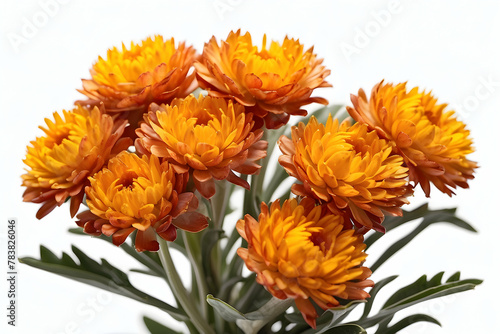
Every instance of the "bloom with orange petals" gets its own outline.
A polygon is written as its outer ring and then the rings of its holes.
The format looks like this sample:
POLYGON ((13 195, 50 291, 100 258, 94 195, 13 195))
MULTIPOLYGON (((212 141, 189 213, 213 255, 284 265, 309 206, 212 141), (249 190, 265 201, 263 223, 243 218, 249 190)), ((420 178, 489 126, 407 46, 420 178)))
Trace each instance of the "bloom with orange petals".
POLYGON ((260 119, 258 125, 262 125, 262 118, 268 128, 275 129, 287 123, 290 115, 304 115, 308 113, 300 107, 314 102, 324 104, 329 103, 325 99, 311 96, 314 89, 320 87, 330 87, 325 79, 330 73, 322 64, 323 59, 318 59, 311 48, 305 51, 303 45, 297 40, 286 37, 282 44, 273 41, 268 48, 265 35, 260 49, 253 45, 250 33, 241 35, 239 31, 230 33, 226 40, 219 45, 214 37, 206 44, 200 61, 195 63, 197 77, 201 87, 207 89, 211 96, 233 98, 246 107, 248 111, 253 113, 260 119))
POLYGON ((139 44, 131 43, 129 50, 124 44, 121 51, 115 48, 108 50, 106 60, 100 56, 90 71, 92 79, 88 80, 82 79, 83 87, 80 91, 89 98, 85 103, 93 104, 103 102, 106 107, 107 112, 121 112, 130 111, 131 124, 142 119, 142 113, 147 111, 148 105, 153 102, 158 103, 168 103, 176 97, 185 97, 196 88, 195 75, 191 68, 196 56, 196 52, 192 46, 186 46, 184 42, 180 43, 176 46, 173 38, 166 40, 159 35, 152 38, 148 38, 139 44))
POLYGON ((430 181, 441 191, 451 196, 455 187, 468 188, 468 180, 473 179, 474 168, 477 168, 477 163, 467 159, 467 155, 474 151, 469 131, 465 129, 465 124, 457 120, 453 111, 445 111, 446 104, 437 104, 437 100, 429 93, 419 92, 418 87, 413 88, 408 93, 405 82, 397 85, 386 84, 382 81, 373 88, 369 101, 364 91, 360 90, 358 96, 351 96, 354 108, 348 108, 349 113, 356 121, 368 124, 370 128, 376 129, 381 136, 394 142, 397 147, 398 153, 402 155, 408 168, 410 180, 421 186, 428 198, 430 196, 430 181))
POLYGON ((363 253, 366 246, 363 242, 363 236, 355 233, 354 229, 344 230, 343 216, 333 214, 314 203, 313 199, 303 199, 299 204, 296 199, 285 201, 281 208, 278 200, 273 203, 270 208, 263 202, 258 221, 248 215, 237 223, 237 230, 248 243, 248 248, 239 248, 237 253, 245 261, 247 268, 257 274, 257 282, 263 285, 274 296, 280 299, 293 298, 298 308, 309 325, 315 329, 318 315, 309 297, 324 310, 340 305, 337 299, 356 300, 366 299, 370 295, 362 289, 373 286, 373 282, 367 279, 371 274, 370 269, 362 266, 367 254, 363 253))
POLYGON ((159 246, 156 240, 156 234, 168 241, 172 241, 176 239, 178 228, 192 232, 198 232, 208 226, 206 217, 199 213, 195 212, 198 202, 193 193, 183 192, 186 179, 185 175, 178 175, 168 162, 160 163, 159 159, 153 155, 140 158, 135 154, 124 151, 109 161, 108 166, 90 178, 90 186, 86 187, 87 201, 90 211, 86 211, 78 215, 79 220, 77 224, 83 228, 85 232, 95 235, 104 234, 108 236, 112 235, 114 245, 121 245, 129 235, 136 230, 135 246, 138 251, 157 251, 159 246))
POLYGON ((212 197, 215 192, 215 185, 214 180, 226 180, 249 189, 248 183, 237 176, 233 171, 248 175, 258 173, 260 166, 255 162, 266 156, 267 142, 260 139, 264 132, 260 129, 252 131, 254 123, 251 114, 246 114, 243 106, 221 98, 205 97, 200 95, 198 99, 191 95, 184 99, 176 99, 169 105, 152 105, 149 112, 137 133, 139 137, 136 141, 137 151, 144 154, 151 153, 159 157, 167 159, 178 173, 191 172, 197 190, 206 198, 212 197))
POLYGON ((407 178, 408 170, 403 164, 402 156, 392 154, 392 145, 386 140, 379 138, 375 130, 370 132, 365 124, 358 123, 352 126, 346 120, 341 124, 330 115, 325 125, 319 123, 313 115, 308 124, 299 123, 298 127, 292 127, 292 140, 283 135, 278 143, 283 155, 279 157, 279 162, 290 175, 298 179, 303 184, 293 184, 292 191, 299 196, 310 196, 327 205, 330 210, 345 215, 358 227, 363 226, 367 229, 385 231, 381 224, 384 218, 384 212, 396 215, 402 215, 400 207, 409 201, 405 198, 412 193, 407 178))
POLYGON ((48 128, 39 127, 45 132, 45 136, 39 137, 27 147, 27 153, 24 163, 30 168, 22 177, 22 185, 26 187, 23 197, 24 202, 44 203, 37 213, 37 218, 41 219, 55 208, 65 202, 67 198, 71 197, 70 213, 72 217, 76 214, 83 199, 85 187, 88 183, 87 177, 100 170, 110 157, 127 148, 132 144, 130 139, 120 139, 126 125, 126 121, 118 121, 114 122, 111 116, 103 114, 99 108, 88 109, 77 105, 72 111, 62 110, 63 118, 55 111, 53 120, 45 119, 48 128))

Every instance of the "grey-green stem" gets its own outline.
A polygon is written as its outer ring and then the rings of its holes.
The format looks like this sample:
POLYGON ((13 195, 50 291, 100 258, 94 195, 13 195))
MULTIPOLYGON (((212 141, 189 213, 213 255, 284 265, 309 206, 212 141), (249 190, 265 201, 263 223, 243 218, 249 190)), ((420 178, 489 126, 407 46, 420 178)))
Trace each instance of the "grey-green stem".
POLYGON ((160 259, 170 284, 173 294, 176 296, 184 310, 186 312, 193 324, 200 333, 207 334, 215 334, 215 332, 208 323, 201 315, 195 304, 190 299, 187 291, 183 284, 175 267, 170 253, 168 243, 160 237, 157 238, 160 247, 159 252, 160 259))

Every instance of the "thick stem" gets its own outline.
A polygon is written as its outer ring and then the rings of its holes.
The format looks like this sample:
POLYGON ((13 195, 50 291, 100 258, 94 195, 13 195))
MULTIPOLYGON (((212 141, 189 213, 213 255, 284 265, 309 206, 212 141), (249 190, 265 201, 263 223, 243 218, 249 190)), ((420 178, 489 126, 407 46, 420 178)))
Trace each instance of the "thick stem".
POLYGON ((208 293, 208 289, 207 287, 199 257, 196 256, 200 253, 199 249, 195 250, 195 245, 192 243, 197 241, 192 238, 193 234, 189 236, 185 231, 181 231, 187 254, 192 266, 195 276, 197 284, 200 304, 202 315, 206 320, 207 316, 207 306, 206 297, 208 293))
POLYGON ((216 192, 210 201, 212 212, 212 217, 214 224, 214 229, 222 229, 226 212, 227 205, 231 194, 233 189, 234 189, 234 185, 230 184, 225 180, 220 181, 216 181, 216 192))
POLYGON ((210 326, 205 319, 201 316, 199 311, 195 305, 190 299, 188 293, 181 280, 172 260, 169 249, 168 243, 160 237, 157 238, 160 247, 159 256, 171 286, 173 293, 177 298, 193 324, 200 333, 207 334, 215 334, 214 330, 210 326))

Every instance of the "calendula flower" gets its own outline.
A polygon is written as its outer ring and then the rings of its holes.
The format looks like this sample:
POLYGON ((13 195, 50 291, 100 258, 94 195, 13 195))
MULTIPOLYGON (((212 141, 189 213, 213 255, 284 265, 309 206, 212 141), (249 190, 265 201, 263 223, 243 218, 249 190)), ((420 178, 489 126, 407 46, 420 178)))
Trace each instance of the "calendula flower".
POLYGON ((278 143, 283 155, 279 157, 279 162, 290 175, 298 179, 303 184, 294 184, 291 191, 300 196, 310 196, 327 205, 330 210, 349 217, 356 226, 379 231, 384 231, 382 224, 384 212, 395 215, 402 215, 400 207, 409 201, 405 198, 412 193, 407 179, 408 170, 403 164, 402 156, 392 154, 392 145, 386 140, 380 138, 374 130, 370 132, 365 124, 357 123, 351 127, 347 120, 341 124, 330 115, 325 125, 319 123, 313 115, 308 124, 300 123, 292 128, 292 139, 282 136, 278 143))
POLYGON ((278 199, 269 207, 263 202, 258 221, 248 215, 237 223, 236 227, 239 233, 248 243, 248 248, 240 248, 236 251, 249 269, 257 274, 257 282, 265 287, 274 296, 280 299, 293 298, 298 308, 309 325, 315 329, 318 315, 309 298, 324 310, 340 305, 337 298, 352 300, 366 299, 369 295, 364 288, 373 286, 373 282, 367 279, 371 274, 370 269, 362 266, 367 254, 363 253, 366 246, 363 242, 363 235, 355 234, 353 229, 344 230, 342 216, 333 214, 314 203, 313 199, 303 199, 300 203, 295 199, 285 201, 281 207, 278 199))
POLYGON ((426 195, 430 197, 430 181, 434 184, 439 190, 451 196, 455 187, 468 188, 468 180, 473 179, 474 169, 478 167, 476 162, 467 159, 467 155, 474 151, 469 131, 465 128, 465 124, 457 120, 453 111, 445 111, 447 104, 438 104, 436 99, 429 93, 419 91, 418 86, 407 92, 406 83, 395 84, 386 84, 382 81, 374 87, 369 100, 362 89, 357 96, 351 96, 354 108, 348 107, 348 111, 356 121, 365 123, 378 131, 379 135, 394 142, 399 153, 403 156, 409 171, 410 180, 420 184, 426 195))
POLYGON ((77 224, 83 228, 85 232, 95 235, 104 234, 111 237, 115 245, 121 245, 129 235, 136 230, 135 246, 137 251, 157 251, 159 246, 156 240, 156 234, 168 241, 174 241, 177 235, 176 228, 192 232, 198 232, 208 226, 207 218, 201 214, 194 211, 199 203, 193 193, 184 191, 186 175, 178 175, 168 162, 161 163, 155 155, 139 157, 135 154, 124 151, 109 161, 108 166, 90 178, 90 186, 86 187, 87 203, 90 211, 86 211, 78 215, 79 220, 77 224))
POLYGON ((207 89, 209 94, 216 97, 233 98, 261 119, 257 125, 261 127, 263 119, 267 128, 275 129, 287 123, 290 115, 307 115, 306 111, 300 107, 314 102, 324 104, 329 103, 325 98, 311 97, 313 90, 319 87, 331 87, 324 79, 331 73, 322 64, 323 59, 318 59, 311 48, 305 51, 303 45, 297 40, 286 37, 281 44, 274 41, 268 47, 265 35, 260 49, 253 45, 251 36, 248 32, 242 36, 239 31, 230 33, 226 40, 219 45, 215 37, 205 44, 201 60, 195 63, 198 81, 201 87, 207 89))
POLYGON ((162 36, 158 35, 153 38, 148 38, 137 44, 132 42, 128 50, 122 43, 122 50, 115 48, 108 50, 106 60, 100 56, 90 71, 92 79, 88 80, 82 79, 83 88, 79 91, 89 98, 85 103, 92 104, 103 102, 106 107, 107 112, 127 112, 127 117, 134 126, 142 117, 142 113, 147 111, 150 102, 161 103, 169 103, 173 98, 186 96, 196 88, 195 74, 191 67, 197 56, 193 47, 186 46, 184 42, 180 43, 176 46, 173 38, 165 41, 162 36))
POLYGON ((78 105, 71 111, 62 110, 63 117, 57 112, 53 113, 54 121, 45 118, 46 127, 39 127, 45 132, 45 136, 36 138, 27 149, 27 154, 24 162, 29 168, 26 174, 22 175, 22 185, 26 187, 23 197, 24 202, 43 203, 37 214, 38 219, 42 218, 71 197, 70 212, 72 217, 76 214, 84 196, 84 188, 88 183, 87 177, 100 170, 110 157, 127 148, 132 144, 130 139, 120 138, 126 125, 126 121, 118 121, 114 122, 111 116, 105 114, 97 107, 90 109, 78 105))
POLYGON ((249 189, 248 183, 237 176, 234 171, 244 174, 257 174, 261 167, 255 162, 266 156, 267 142, 260 139, 264 132, 260 129, 252 131, 254 123, 251 114, 246 114, 243 106, 221 98, 204 97, 200 95, 198 99, 191 95, 184 99, 176 99, 169 105, 152 105, 149 112, 137 133, 136 147, 139 153, 151 153, 168 160, 178 173, 190 172, 197 190, 206 198, 212 197, 215 192, 214 179, 219 180, 226 179, 231 182, 249 189))

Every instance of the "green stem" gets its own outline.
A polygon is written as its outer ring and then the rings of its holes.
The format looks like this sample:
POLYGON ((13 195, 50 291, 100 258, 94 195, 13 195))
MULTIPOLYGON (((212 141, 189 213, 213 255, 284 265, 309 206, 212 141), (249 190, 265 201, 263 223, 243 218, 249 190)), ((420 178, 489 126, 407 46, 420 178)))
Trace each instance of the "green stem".
POLYGON ((216 192, 210 201, 212 212, 212 217, 214 224, 214 229, 222 229, 226 212, 227 205, 231 194, 234 188, 234 185, 229 185, 225 179, 221 181, 216 181, 216 192))
POLYGON ((194 303, 190 300, 189 295, 181 280, 177 271, 176 270, 169 251, 168 243, 160 237, 157 238, 160 248, 159 255, 172 289, 173 294, 177 297, 181 305, 198 331, 204 334, 215 334, 214 330, 210 326, 207 322, 200 314, 194 303))
POLYGON ((229 253, 234 245, 240 238, 240 236, 236 228, 234 228, 231 233, 227 241, 226 247, 222 250, 222 258, 225 259, 228 257, 229 253))
POLYGON ((183 238, 188 258, 190 260, 195 276, 198 288, 198 291, 202 315, 206 320, 207 316, 207 306, 206 297, 208 293, 208 289, 204 278, 203 269, 201 265, 200 260, 196 255, 201 253, 200 251, 193 242, 194 241, 196 242, 192 236, 196 236, 190 232, 189 236, 185 231, 180 231, 183 238))

